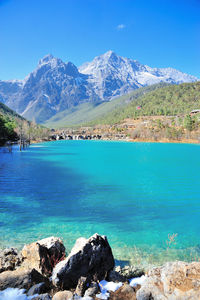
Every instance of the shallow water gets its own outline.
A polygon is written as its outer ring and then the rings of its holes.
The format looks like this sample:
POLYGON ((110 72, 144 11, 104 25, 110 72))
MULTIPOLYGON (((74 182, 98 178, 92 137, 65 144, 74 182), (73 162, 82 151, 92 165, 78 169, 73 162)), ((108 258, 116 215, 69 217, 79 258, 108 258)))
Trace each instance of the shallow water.
POLYGON ((182 259, 189 260, 197 259, 200 254, 200 145, 113 142, 101 141, 59 141, 33 145, 21 153, 17 149, 10 153, 0 150, 0 247, 11 246, 22 247, 23 244, 52 235, 57 235, 63 238, 68 252, 76 240, 80 236, 88 237, 96 232, 107 235, 114 252, 116 259, 131 261, 131 263, 160 263, 166 260, 182 259), (170 243, 169 238, 172 234, 177 234, 174 239, 170 243))

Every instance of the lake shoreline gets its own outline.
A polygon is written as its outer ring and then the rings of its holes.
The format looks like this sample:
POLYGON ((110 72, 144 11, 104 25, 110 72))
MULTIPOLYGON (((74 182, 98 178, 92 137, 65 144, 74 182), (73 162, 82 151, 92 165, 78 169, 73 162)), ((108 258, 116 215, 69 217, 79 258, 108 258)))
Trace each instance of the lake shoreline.
MULTIPOLYGON (((77 139, 66 139, 60 138, 56 139, 51 137, 49 139, 39 140, 30 140, 30 144, 29 145, 41 143, 43 143, 61 140, 97 140, 102 141, 121 142, 142 143, 154 143, 173 144, 200 144, 200 140, 194 139, 181 139, 177 140, 169 139, 165 138, 156 140, 152 139, 137 138, 133 139, 128 137, 120 139, 121 138, 106 138, 102 136, 101 138, 97 139, 90 138, 88 139, 81 138, 77 139)), ((6 148, 7 147, 11 147, 14 145, 19 145, 20 147, 20 142, 6 141, 5 144, 0 145, 0 147, 6 148)), ((59 137, 63 137, 61 136, 58 134, 59 137)))
MULTIPOLYGON (((114 271, 119 274, 124 267, 118 268, 120 258, 126 260, 125 264, 139 268, 143 265, 148 278, 151 293, 155 295, 155 285, 165 277, 169 275, 168 280, 176 280, 169 271, 173 270, 178 279, 179 271, 196 272, 195 279, 198 285, 198 265, 187 261, 185 249, 197 262, 199 240, 198 227, 199 221, 198 202, 198 168, 199 162, 198 147, 183 145, 165 146, 128 143, 104 142, 100 140, 93 142, 77 140, 75 143, 63 140, 56 143, 34 145, 21 153, 16 146, 16 155, 1 155, 2 163, 1 176, 4 180, 1 184, 1 207, 5 212, 2 218, 2 244, 13 245, 26 242, 29 249, 28 242, 37 241, 36 245, 24 254, 24 262, 28 260, 27 255, 34 256, 38 261, 37 245, 41 243, 38 239, 55 234, 62 237, 68 248, 66 253, 70 253, 74 242, 79 235, 88 237, 95 232, 107 235, 112 248, 113 256, 117 261, 114 271), (151 259, 152 265, 148 266, 147 254, 152 254, 151 259), (158 258, 161 264, 155 263, 158 258), (162 274, 161 279, 158 274, 162 274)), ((74 294, 78 284, 77 280, 70 291, 68 285, 60 288, 59 292, 68 291, 74 294)), ((2 283, 6 276, 18 275, 22 270, 7 270, 14 273, 2 273, 2 283)), ((120 293, 127 289, 134 293, 129 284, 122 284, 120 293)), ((109 291, 111 299, 130 299, 121 297, 117 292, 113 295, 109 291)), ((98 277, 99 282, 102 278, 117 283, 114 278, 107 277, 98 277)), ((34 270, 30 275, 20 273, 21 277, 35 274, 41 278, 34 270)), ((179 278, 179 282, 183 282, 182 287, 187 285, 184 279, 179 278)), ((88 276, 89 272, 85 276, 82 272, 77 279, 88 276)), ((48 262, 44 267, 42 272, 49 268, 48 262)), ((147 286, 140 291, 147 293, 147 286)), ((41 247, 43 255, 48 251, 41 247)), ((54 262, 59 263, 55 257, 50 264, 54 262)), ((189 293, 194 293, 193 287, 189 293)), ((52 298, 56 294, 48 295, 52 298)), ((77 273, 73 272, 70 278, 77 273)), ((162 287, 167 283, 162 282, 162 287)), ((163 292, 159 290, 160 296, 163 292)))
POLYGON ((134 140, 130 140, 130 142, 136 142, 153 143, 166 143, 166 144, 170 143, 185 144, 200 144, 200 141, 194 139, 190 139, 176 140, 164 139, 158 140, 154 141, 156 140, 146 139, 147 140, 141 139, 136 139, 134 140))
MULTIPOLYGON (((173 144, 200 144, 200 141, 192 139, 174 140, 165 139, 154 141, 156 140, 146 139, 110 139, 101 139, 98 141, 102 141, 119 142, 123 142, 140 143, 150 143, 173 144)), ((32 141, 31 140, 30 145, 35 144, 45 143, 50 142, 56 142, 56 140, 50 139, 49 140, 37 141, 32 141)), ((96 139, 91 139, 91 141, 96 141, 96 139)), ((67 139, 66 141, 68 141, 67 139)), ((86 141, 88 141, 87 139, 86 141)), ((4 146, 5 148, 5 145, 4 146)))
MULTIPOLYGON (((103 141, 120 142, 143 143, 161 143, 168 144, 172 143, 173 144, 200 144, 200 141, 195 139, 184 139, 178 140, 166 139, 166 138, 158 140, 148 139, 142 139, 138 138, 134 139, 129 138, 119 139, 102 138, 100 139, 83 139, 79 138, 81 139, 72 139, 73 140, 84 140, 89 141, 87 140, 98 141, 103 141)), ((57 141, 60 139, 57 140, 53 139, 49 139, 48 141, 47 140, 43 141, 31 141, 31 144, 39 143, 57 141)), ((70 139, 61 139, 59 140, 65 140, 67 141, 72 140, 70 139)))
POLYGON ((66 299, 71 300, 95 300, 99 299, 112 300, 121 300, 172 299, 199 299, 200 291, 197 287, 200 287, 200 262, 195 262, 189 263, 182 261, 169 262, 159 267, 152 267, 146 270, 135 266, 116 267, 112 251, 106 236, 102 236, 96 233, 88 239, 82 237, 78 239, 68 255, 66 255, 65 247, 61 239, 53 236, 25 245, 20 252, 13 248, 0 250, 0 298, 7 295, 7 299, 15 299, 14 295, 23 296, 19 300, 62 300, 66 299))

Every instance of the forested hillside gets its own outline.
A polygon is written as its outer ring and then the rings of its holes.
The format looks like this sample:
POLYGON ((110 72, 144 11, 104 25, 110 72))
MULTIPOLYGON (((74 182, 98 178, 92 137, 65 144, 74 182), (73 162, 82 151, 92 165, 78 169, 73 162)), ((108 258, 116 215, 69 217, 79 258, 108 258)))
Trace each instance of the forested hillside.
POLYGON ((20 123, 25 122, 25 119, 19 115, 2 103, 0 103, 0 145, 4 144, 6 142, 5 141, 9 140, 13 141, 18 139, 18 135, 15 129, 19 126, 20 123))
POLYGON ((127 118, 136 118, 142 116, 154 116, 158 115, 163 116, 172 116, 183 115, 187 114, 196 109, 200 109, 200 81, 192 83, 184 83, 180 85, 171 85, 156 89, 145 94, 141 96, 136 99, 133 99, 130 103, 123 107, 117 108, 100 118, 96 119, 90 123, 91 125, 100 124, 113 124, 118 123, 122 121, 127 118))
POLYGON ((2 103, 0 101, 0 145, 4 145, 6 141, 17 141, 20 137, 23 139, 28 140, 32 139, 33 140, 42 139, 48 137, 49 129, 43 127, 27 120, 12 110, 2 103))
POLYGON ((111 113, 116 110, 121 112, 121 109, 132 101, 134 101, 141 96, 149 92, 162 87, 168 86, 168 83, 160 83, 140 88, 129 93, 125 95, 106 102, 100 103, 99 102, 95 103, 84 103, 70 109, 58 113, 50 119, 44 124, 48 127, 52 128, 56 128, 70 126, 77 126, 95 120, 102 120, 106 117, 108 113, 111 113))

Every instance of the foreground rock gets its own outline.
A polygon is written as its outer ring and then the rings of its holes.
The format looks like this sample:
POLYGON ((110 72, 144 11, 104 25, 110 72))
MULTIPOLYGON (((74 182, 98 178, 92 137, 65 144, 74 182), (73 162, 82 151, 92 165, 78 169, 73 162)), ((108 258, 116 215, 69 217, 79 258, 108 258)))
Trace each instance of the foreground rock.
POLYGON ((50 238, 43 239, 39 241, 24 246, 21 253, 22 254, 23 262, 22 266, 25 268, 30 269, 35 269, 42 274, 49 276, 51 275, 53 269, 58 262, 65 258, 65 248, 61 239, 54 237, 48 237, 50 238))
POLYGON ((148 276, 144 283, 137 293, 137 300, 148 300, 152 299, 157 300, 167 300, 165 299, 174 300, 181 300, 200 299, 200 262, 186 263, 187 262, 176 261, 178 262, 167 263, 163 266, 159 268, 153 268, 150 272, 149 270, 148 276))
POLYGON ((109 299, 112 300, 136 300, 136 290, 133 288, 128 284, 124 284, 123 286, 118 289, 115 293, 113 292, 111 292, 109 299))
POLYGON ((85 297, 95 297, 95 296, 99 291, 99 285, 95 282, 91 282, 89 288, 85 291, 84 296, 85 297))
POLYGON ((68 289, 77 286, 79 278, 82 276, 95 281, 104 279, 109 271, 113 269, 114 265, 114 260, 112 252, 106 237, 96 234, 88 239, 83 238, 77 239, 76 243, 68 257, 63 261, 57 264, 53 271, 52 276, 52 280, 53 284, 63 289, 68 289))
POLYGON ((53 297, 53 300, 68 300, 72 299, 73 295, 74 294, 70 291, 59 291, 61 292, 57 292, 53 297))
POLYGON ((127 280, 127 278, 122 275, 118 272, 114 270, 111 270, 108 274, 107 279, 108 281, 119 282, 126 282, 127 280))
POLYGON ((31 287, 27 293, 27 296, 32 296, 36 294, 42 294, 48 291, 49 289, 49 288, 44 282, 40 282, 42 283, 39 283, 31 287))
POLYGON ((81 296, 82 297, 87 289, 87 288, 89 285, 89 283, 87 277, 80 277, 78 281, 78 283, 75 290, 75 294, 78 296, 81 296))
POLYGON ((0 282, 0 294, 5 295, 8 293, 15 295, 24 293, 21 289, 26 289, 26 294, 34 300, 51 300, 53 295, 53 300, 78 300, 82 299, 86 300, 97 299, 106 295, 112 300, 196 300, 200 299, 200 262, 187 263, 178 261, 164 264, 162 267, 153 268, 145 276, 139 277, 145 272, 135 267, 127 266, 122 268, 118 267, 114 268, 114 260, 111 249, 106 237, 96 234, 88 239, 82 238, 78 239, 69 256, 62 260, 65 255, 65 249, 61 240, 53 237, 42 240, 24 247, 22 251, 22 259, 14 248, 4 250, 0 254, 0 261, 1 265, 0 282), (52 278, 47 278, 52 272, 52 278), (7 288, 17 289, 13 291, 7 288))
POLYGON ((5 271, 8 270, 13 270, 21 264, 21 260, 22 260, 21 256, 16 249, 12 248, 8 248, 10 249, 5 249, 0 251, 0 273, 5 271))
POLYGON ((28 290, 34 285, 39 283, 44 282, 46 290, 50 289, 50 285, 49 280, 37 271, 34 269, 30 270, 24 269, 20 267, 16 270, 12 271, 6 271, 0 274, 0 290, 4 290, 8 288, 13 288, 24 289, 28 290))

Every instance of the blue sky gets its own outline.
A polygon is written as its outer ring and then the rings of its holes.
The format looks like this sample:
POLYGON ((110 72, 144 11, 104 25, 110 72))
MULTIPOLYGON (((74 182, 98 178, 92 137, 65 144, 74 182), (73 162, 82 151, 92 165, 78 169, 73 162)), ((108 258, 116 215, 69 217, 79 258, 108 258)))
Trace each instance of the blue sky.
POLYGON ((40 58, 49 53, 66 61, 71 61, 78 66, 109 50, 113 50, 119 55, 135 59, 152 67, 172 67, 200 78, 200 0, 194 0, 93 0, 0 0, 0 80, 17 78, 22 79, 35 68, 40 58))

